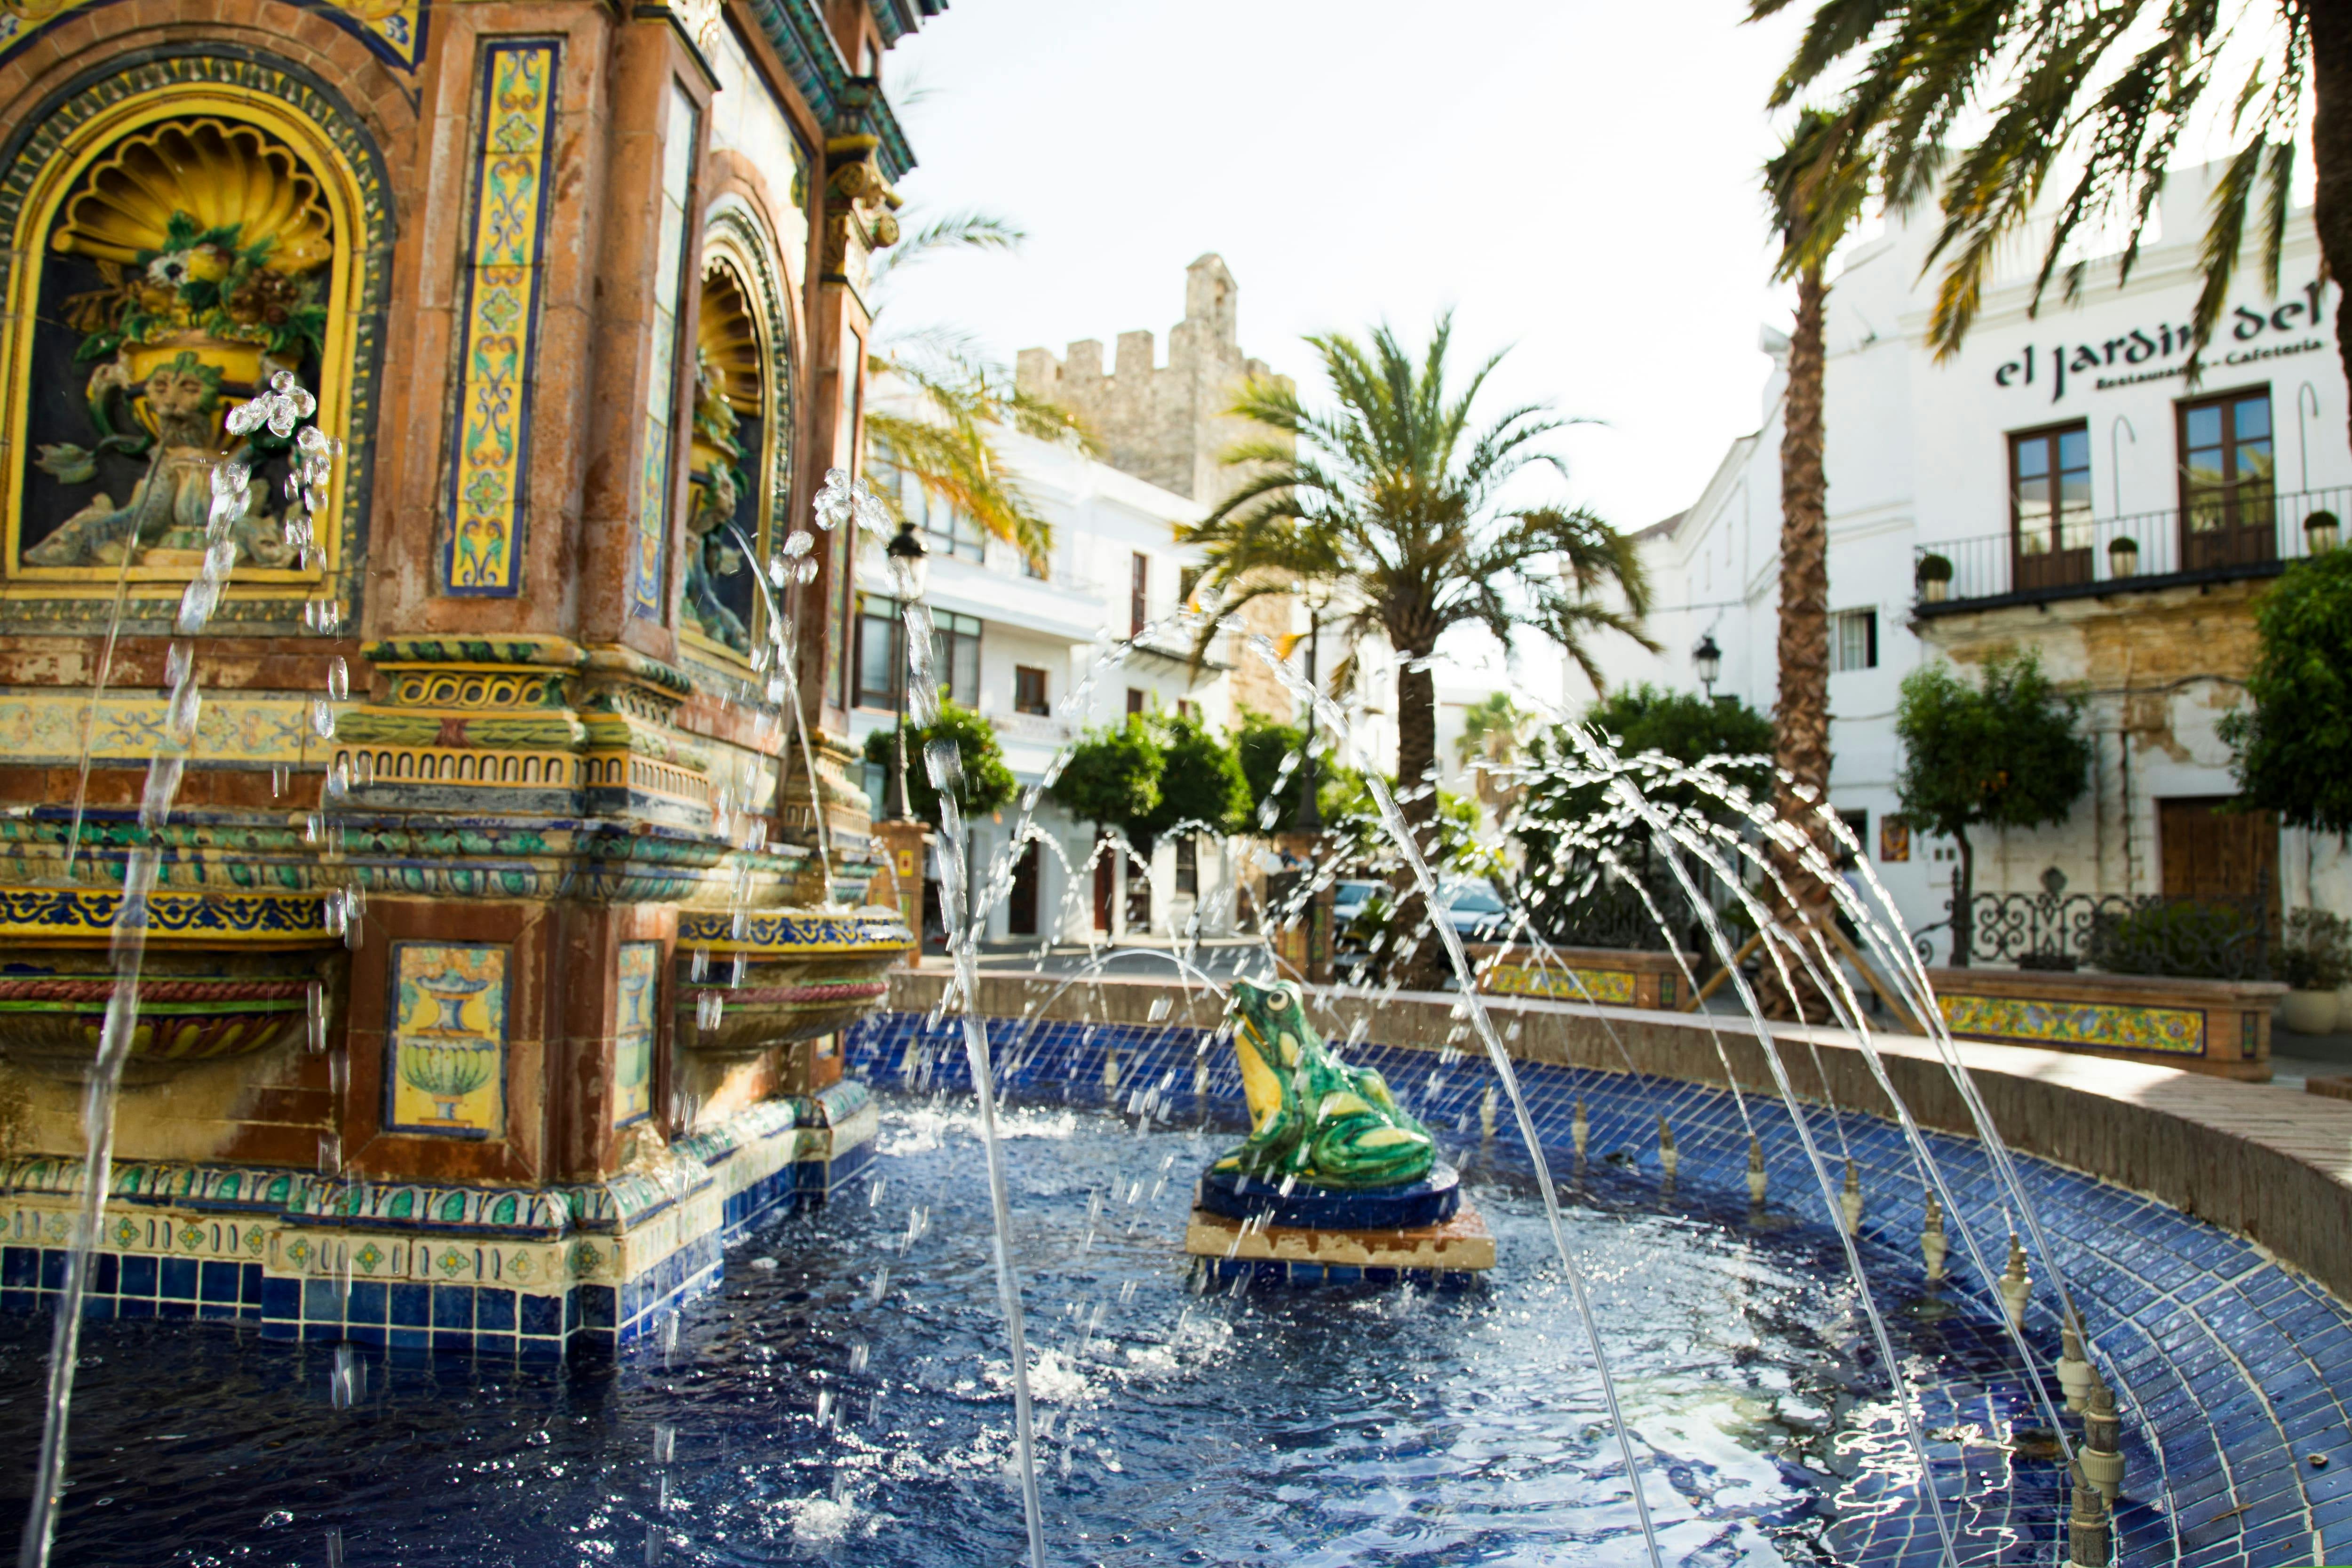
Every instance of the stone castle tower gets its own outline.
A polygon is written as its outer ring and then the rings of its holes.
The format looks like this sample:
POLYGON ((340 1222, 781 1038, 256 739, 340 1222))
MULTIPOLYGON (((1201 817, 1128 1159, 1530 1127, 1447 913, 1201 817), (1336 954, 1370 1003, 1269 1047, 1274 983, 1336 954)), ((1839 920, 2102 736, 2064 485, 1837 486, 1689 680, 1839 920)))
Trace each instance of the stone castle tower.
MULTIPOLYGON (((1099 340, 1072 341, 1060 360, 1044 347, 1023 350, 1016 363, 1020 389, 1055 401, 1079 416, 1101 437, 1112 467, 1211 507, 1235 489, 1243 471, 1224 466, 1223 454, 1244 439, 1265 439, 1267 431, 1227 413, 1244 381, 1271 374, 1266 363, 1247 356, 1237 342, 1237 286, 1221 256, 1204 253, 1186 268, 1185 317, 1170 331, 1167 364, 1157 363, 1154 333, 1141 330, 1118 334, 1114 368, 1106 374, 1099 340)), ((1258 660, 1239 659, 1233 679, 1236 704, 1266 713, 1287 716, 1295 703, 1258 660)), ((1280 637, 1290 630, 1290 605, 1279 599, 1255 601, 1244 613, 1252 629, 1280 637)))

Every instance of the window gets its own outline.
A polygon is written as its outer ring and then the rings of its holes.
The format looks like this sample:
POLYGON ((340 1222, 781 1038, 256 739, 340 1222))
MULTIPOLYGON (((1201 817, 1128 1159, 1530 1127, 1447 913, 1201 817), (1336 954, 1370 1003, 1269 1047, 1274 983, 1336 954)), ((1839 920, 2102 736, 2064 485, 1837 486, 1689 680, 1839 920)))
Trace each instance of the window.
POLYGON ((2087 426, 2077 424, 2010 436, 2014 543, 2014 587, 2020 590, 2088 583, 2092 578, 2091 520, 2092 500, 2087 426))
MULTIPOLYGON (((1867 844, 1868 813, 1866 809, 1840 809, 1837 814, 1857 846, 1867 844)), ((1837 847, 1835 864, 1841 868, 1847 868, 1854 865, 1856 858, 1855 852, 1842 842, 1837 847)))
POLYGON ((859 595, 856 641, 855 705, 894 710, 899 703, 905 672, 903 626, 894 599, 859 595))
POLYGON ((1204 568, 1193 566, 1179 569, 1179 604, 1189 607, 1192 603, 1196 588, 1204 573, 1204 568))
POLYGON ((1832 618, 1832 668, 1838 672, 1872 668, 1877 666, 1877 616, 1874 609, 1860 609, 1836 613, 1832 618))
POLYGON ((982 623, 978 617, 942 611, 934 613, 935 640, 934 675, 942 694, 967 707, 976 707, 978 699, 982 623))
POLYGON ((1185 720, 1195 720, 1198 715, 1197 705, 1189 700, 1181 699, 1175 703, 1179 717, 1185 720))
POLYGON ((898 466, 887 447, 877 448, 878 483, 895 487, 902 515, 920 531, 935 554, 979 562, 984 558, 985 537, 978 523, 949 504, 930 497, 914 475, 898 466))
POLYGON ((1174 891, 1179 894, 1198 896, 1198 842, 1196 837, 1188 834, 1178 838, 1175 845, 1174 868, 1174 891))
MULTIPOLYGON (((901 702, 907 674, 904 624, 896 600, 875 595, 860 595, 855 679, 856 706, 894 710, 901 702)), ((936 632, 933 673, 941 692, 966 706, 977 705, 982 622, 977 617, 941 611, 933 616, 936 632)))
POLYGON ((1130 687, 1127 689, 1126 699, 1126 713, 1130 716, 1137 716, 1145 713, 1146 695, 1143 689, 1130 687))
POLYGON ((2179 406, 2181 487, 2181 559, 2184 569, 2194 570, 2266 561, 2275 556, 2273 517, 2273 460, 2269 393, 2265 390, 2231 394, 2179 406))
POLYGON ((1045 670, 1031 667, 1016 667, 1014 672, 1014 710, 1020 713, 1044 716, 1049 713, 1045 670))
POLYGON ((1134 552, 1131 557, 1130 636, 1140 636, 1149 619, 1149 558, 1141 552, 1134 552))

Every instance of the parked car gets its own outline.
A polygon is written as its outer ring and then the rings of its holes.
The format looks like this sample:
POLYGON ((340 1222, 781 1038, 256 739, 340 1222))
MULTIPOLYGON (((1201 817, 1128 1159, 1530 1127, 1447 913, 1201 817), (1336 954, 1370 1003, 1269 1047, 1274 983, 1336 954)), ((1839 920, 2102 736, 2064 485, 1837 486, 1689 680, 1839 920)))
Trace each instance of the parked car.
POLYGON ((1372 879, 1344 879, 1334 883, 1334 934, 1344 935, 1357 916, 1360 914, 1374 896, 1385 893, 1387 884, 1372 879))
POLYGON ((1486 878, 1451 878, 1441 880, 1440 889, 1449 922, 1465 942, 1500 941, 1512 924, 1507 906, 1494 884, 1486 878))

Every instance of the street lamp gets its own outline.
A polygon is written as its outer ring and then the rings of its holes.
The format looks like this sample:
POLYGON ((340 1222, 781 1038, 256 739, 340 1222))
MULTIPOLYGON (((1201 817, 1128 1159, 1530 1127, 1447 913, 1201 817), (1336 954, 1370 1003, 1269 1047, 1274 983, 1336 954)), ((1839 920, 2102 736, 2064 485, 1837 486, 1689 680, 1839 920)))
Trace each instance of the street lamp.
POLYGON ((1713 699, 1712 688, 1719 677, 1721 666, 1721 652, 1710 632, 1704 635, 1693 651, 1695 671, 1711 702, 1713 699))
MULTIPOLYGON (((886 547, 888 567, 900 605, 921 599, 928 581, 929 546, 911 521, 905 521, 886 547)), ((897 792, 899 821, 912 818, 908 797, 905 704, 908 670, 903 660, 893 682, 896 732, 897 792)), ((903 616, 898 618, 899 627, 904 628, 903 616)))

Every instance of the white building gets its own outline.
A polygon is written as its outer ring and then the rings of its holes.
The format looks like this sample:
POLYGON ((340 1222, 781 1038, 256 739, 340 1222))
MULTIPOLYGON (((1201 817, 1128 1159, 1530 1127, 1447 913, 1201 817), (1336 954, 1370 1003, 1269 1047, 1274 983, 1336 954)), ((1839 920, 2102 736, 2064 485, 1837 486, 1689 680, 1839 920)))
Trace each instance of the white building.
MULTIPOLYGON (((1825 403, 1834 805, 1850 816, 1914 929, 1945 920, 1954 849, 1906 834, 1896 818, 1895 716, 1901 678, 1928 658, 1971 667, 2002 647, 2038 648, 2052 676, 2085 692, 2096 761, 2088 792, 2062 827, 1975 835, 1979 891, 2033 891, 2054 868, 2074 893, 2250 893, 2258 876, 2284 904, 2352 908, 2352 868, 2335 841, 2212 809, 2235 788, 2216 723, 2238 699, 2255 647, 2251 610, 2285 561, 2305 553, 2305 518, 2352 510, 2346 384, 2334 345, 2340 289, 2318 282, 2318 247, 2307 210, 2294 216, 2277 296, 2267 292, 2251 244, 2197 387, 2186 385, 2187 339, 2213 168, 2176 172, 2129 280, 2119 288, 2115 257, 2092 261, 2076 305, 2054 283, 2038 316, 2028 315, 2039 236, 2011 251, 1960 352, 1940 363, 1924 344, 1940 266, 1928 266, 1934 215, 1899 223, 1851 254, 1827 300, 1825 403), (1924 602, 1916 568, 1931 553, 1951 563, 1951 585, 1939 603, 1924 602)), ((1774 701, 1785 338, 1767 329, 1763 347, 1773 357, 1759 432, 1732 443, 1690 509, 1645 534, 1661 657, 1613 641, 1604 651, 1612 678, 1696 689, 1691 650, 1710 635, 1723 654, 1717 690, 1769 712, 1774 701)))
MULTIPOLYGON (((1108 658, 1114 646, 1177 614, 1199 565, 1198 552, 1176 544, 1177 531, 1199 520, 1204 508, 1068 447, 1000 431, 997 445, 1022 489, 1052 529, 1055 545, 1043 574, 1034 572, 1015 547, 986 537, 971 520, 929 500, 912 479, 897 480, 904 513, 923 529, 930 552, 927 596, 940 635, 936 666, 943 690, 992 722, 1010 768, 1024 786, 1040 783, 1056 752, 1088 728, 1118 725, 1129 713, 1193 711, 1214 730, 1231 725, 1230 647, 1222 646, 1196 670, 1183 634, 1165 625, 1123 657, 1108 658)), ((1085 941, 1091 931, 1183 931, 1196 917, 1205 933, 1231 928, 1228 872, 1213 842, 1163 841, 1153 847, 1150 877, 1133 876, 1122 857, 1105 854, 1088 872, 1096 834, 1047 800, 1034 818, 1060 849, 1038 848, 1024 862, 1017 894, 991 913, 989 937, 1085 941)), ((862 594, 851 647, 852 746, 891 726, 906 670, 903 626, 887 593, 862 594)), ((984 868, 1017 826, 1018 803, 971 826, 972 865, 984 868)), ((898 814, 886 768, 868 767, 866 783, 877 818, 898 814)), ((889 581, 878 541, 866 540, 857 580, 880 585, 889 581)), ((875 483, 893 482, 889 471, 877 465, 875 483)))

